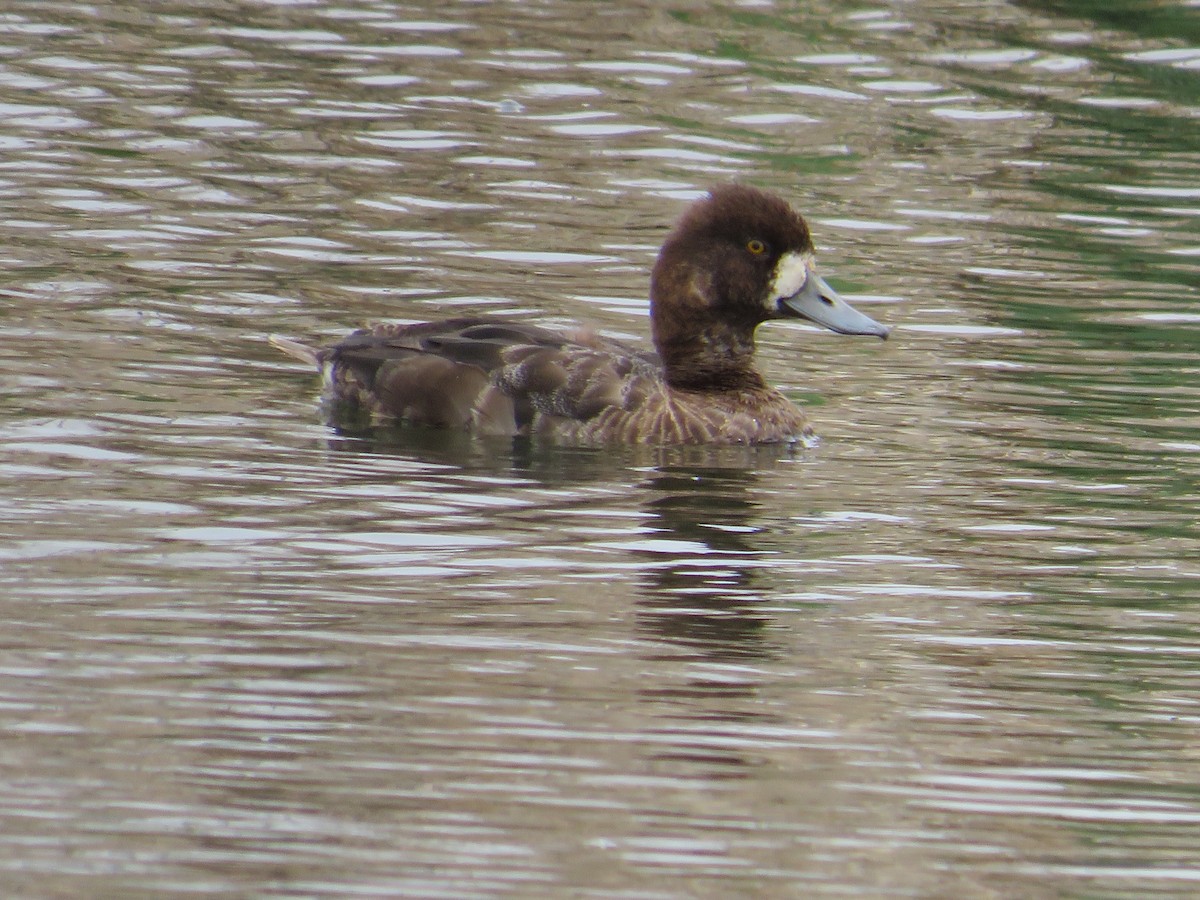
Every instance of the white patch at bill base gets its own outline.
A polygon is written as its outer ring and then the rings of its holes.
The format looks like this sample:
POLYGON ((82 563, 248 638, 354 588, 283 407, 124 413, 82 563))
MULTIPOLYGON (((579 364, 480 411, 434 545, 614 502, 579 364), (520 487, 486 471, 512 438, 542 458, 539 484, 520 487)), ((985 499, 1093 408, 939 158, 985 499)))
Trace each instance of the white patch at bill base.
POLYGON ((773 308, 778 301, 798 294, 804 287, 812 271, 813 259, 810 254, 787 252, 781 256, 776 265, 767 299, 767 304, 773 308))

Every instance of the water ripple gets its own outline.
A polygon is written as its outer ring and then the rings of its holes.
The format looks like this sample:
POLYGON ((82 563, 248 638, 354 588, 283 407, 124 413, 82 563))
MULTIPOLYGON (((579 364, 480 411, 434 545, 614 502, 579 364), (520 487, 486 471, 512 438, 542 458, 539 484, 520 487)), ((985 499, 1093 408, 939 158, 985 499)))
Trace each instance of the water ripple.
POLYGON ((7 628, 0 663, 6 741, 0 872, 10 894, 280 893, 464 896, 582 893, 608 896, 897 893, 919 896, 1169 893, 1195 882, 1193 769, 1197 475, 1195 259, 1194 45, 1184 9, 1165 5, 1092 15, 958 3, 892 8, 664 7, 462 4, 437 9, 278 4, 249 17, 168 1, 151 15, 114 4, 27 4, 0 16, 5 281, 0 321, 8 413, 0 450, 0 578, 7 628), (776 188, 805 209, 827 278, 896 329, 887 344, 866 344, 775 321, 757 333, 765 376, 808 409, 822 442, 801 450, 573 450, 324 423, 314 374, 272 353, 268 332, 325 342, 372 320, 489 312, 645 340, 649 265, 670 221, 713 180, 736 178, 776 188))

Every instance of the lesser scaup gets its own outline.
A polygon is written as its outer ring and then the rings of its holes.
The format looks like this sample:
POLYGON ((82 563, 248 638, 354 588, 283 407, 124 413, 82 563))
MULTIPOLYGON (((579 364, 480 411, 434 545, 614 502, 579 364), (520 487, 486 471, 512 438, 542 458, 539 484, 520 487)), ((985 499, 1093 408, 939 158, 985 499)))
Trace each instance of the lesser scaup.
POLYGON ((457 318, 412 325, 381 324, 355 332, 331 347, 316 348, 274 335, 270 341, 284 352, 320 368, 333 400, 357 404, 376 417, 435 427, 469 428, 483 434, 542 436, 569 443, 744 444, 797 441, 812 433, 801 410, 765 381, 754 365, 755 328, 769 319, 803 317, 838 333, 887 337, 890 330, 847 305, 814 270, 812 241, 805 220, 779 197, 750 186, 733 184, 716 187, 686 210, 663 244, 651 276, 650 311, 655 355, 584 330, 561 331, 501 318, 457 318))

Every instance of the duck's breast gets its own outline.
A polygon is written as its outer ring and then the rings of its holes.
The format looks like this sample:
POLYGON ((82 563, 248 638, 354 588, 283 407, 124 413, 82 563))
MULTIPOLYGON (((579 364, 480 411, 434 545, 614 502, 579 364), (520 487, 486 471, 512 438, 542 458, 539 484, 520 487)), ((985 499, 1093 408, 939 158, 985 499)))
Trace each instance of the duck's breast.
POLYGON ((811 428, 800 410, 782 395, 770 389, 749 394, 743 392, 713 393, 674 390, 659 379, 650 380, 633 377, 626 380, 626 392, 621 402, 609 404, 585 420, 542 414, 534 424, 535 433, 561 440, 588 445, 621 444, 675 445, 680 444, 737 444, 782 443, 803 440, 811 435, 811 428))

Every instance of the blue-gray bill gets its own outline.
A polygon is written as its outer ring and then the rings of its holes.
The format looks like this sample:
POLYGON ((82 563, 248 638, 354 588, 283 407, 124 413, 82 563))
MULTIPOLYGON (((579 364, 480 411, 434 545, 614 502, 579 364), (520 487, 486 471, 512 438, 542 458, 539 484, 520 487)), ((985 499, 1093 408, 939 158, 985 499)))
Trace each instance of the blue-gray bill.
POLYGON ((816 272, 810 272, 801 290, 792 296, 781 299, 779 304, 792 312, 837 333, 855 335, 871 335, 886 339, 891 330, 850 306, 816 272))

